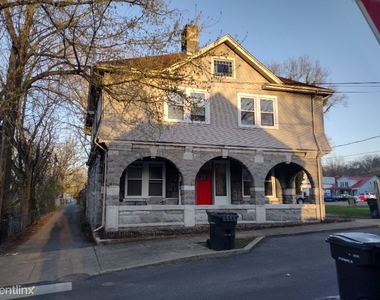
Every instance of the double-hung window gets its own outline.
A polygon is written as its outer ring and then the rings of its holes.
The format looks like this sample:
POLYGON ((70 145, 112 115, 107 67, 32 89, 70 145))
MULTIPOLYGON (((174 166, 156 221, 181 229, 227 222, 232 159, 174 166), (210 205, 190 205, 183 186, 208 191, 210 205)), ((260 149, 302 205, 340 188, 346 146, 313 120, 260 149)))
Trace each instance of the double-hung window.
POLYGON ((238 122, 239 126, 246 127, 260 127, 277 128, 278 126, 277 117, 277 98, 273 96, 268 96, 248 94, 238 93, 238 122))
POLYGON ((243 190, 243 196, 250 196, 251 177, 251 176, 245 168, 242 168, 243 190))
POLYGON ((187 88, 182 95, 175 93, 170 94, 165 104, 164 109, 165 121, 176 122, 201 123, 210 124, 210 106, 208 101, 209 95, 207 91, 198 89, 187 88))
POLYGON ((126 176, 126 185, 125 189, 127 197, 143 197, 160 196, 164 196, 164 191, 165 183, 164 185, 165 164, 158 162, 138 162, 132 164, 128 166, 126 176))
POLYGON ((143 164, 141 163, 134 163, 128 167, 127 176, 127 196, 142 196, 142 187, 143 175, 142 177, 143 171, 143 164))
POLYGON ((185 116, 184 97, 180 96, 182 95, 172 93, 172 94, 169 95, 165 113, 167 119, 170 120, 175 120, 180 121, 184 120, 185 116))
POLYGON ((189 110, 190 112, 190 120, 193 121, 202 122, 206 122, 206 94, 203 92, 190 92, 190 104, 191 106, 189 110))

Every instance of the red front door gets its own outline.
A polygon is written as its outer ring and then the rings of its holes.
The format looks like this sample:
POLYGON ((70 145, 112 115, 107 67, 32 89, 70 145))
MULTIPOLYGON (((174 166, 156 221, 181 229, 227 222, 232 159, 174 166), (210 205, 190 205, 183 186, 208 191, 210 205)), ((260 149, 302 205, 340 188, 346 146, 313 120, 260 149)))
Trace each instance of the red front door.
POLYGON ((205 170, 201 170, 203 171, 199 171, 196 177, 196 197, 197 205, 212 205, 212 175, 211 171, 205 170))

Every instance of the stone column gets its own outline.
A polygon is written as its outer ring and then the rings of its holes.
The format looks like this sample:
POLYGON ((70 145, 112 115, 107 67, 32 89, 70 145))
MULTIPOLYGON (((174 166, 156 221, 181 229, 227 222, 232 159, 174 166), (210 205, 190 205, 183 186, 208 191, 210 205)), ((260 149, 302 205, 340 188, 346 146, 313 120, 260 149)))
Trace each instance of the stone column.
POLYGON ((283 204, 294 204, 295 202, 295 189, 293 188, 284 188, 283 191, 283 204))
POLYGON ((106 187, 106 204, 109 205, 118 205, 119 201, 120 186, 118 185, 112 185, 106 187))
POLYGON ((309 191, 308 201, 312 204, 316 204, 316 194, 315 196, 316 189, 314 188, 310 188, 309 191))
POLYGON ((185 227, 194 227, 195 225, 195 206, 193 205, 184 205, 184 223, 185 227))
POLYGON ((251 190, 251 197, 253 201, 253 203, 251 203, 256 205, 255 210, 256 208, 256 220, 258 223, 262 223, 266 222, 266 218, 265 199, 265 188, 261 186, 259 187, 252 187, 251 190))
POLYGON ((184 205, 195 205, 195 186, 193 185, 182 185, 181 188, 181 204, 184 205))

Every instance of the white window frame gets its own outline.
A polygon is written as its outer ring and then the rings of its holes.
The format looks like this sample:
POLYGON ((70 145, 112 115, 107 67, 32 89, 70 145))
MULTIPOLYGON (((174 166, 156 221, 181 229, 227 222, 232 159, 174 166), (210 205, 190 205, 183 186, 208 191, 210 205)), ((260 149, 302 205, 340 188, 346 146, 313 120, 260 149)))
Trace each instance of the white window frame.
POLYGON ((263 128, 278 129, 278 111, 277 98, 276 96, 264 95, 253 94, 243 93, 238 93, 237 98, 238 121, 238 127, 257 128, 263 128), (242 116, 241 101, 242 98, 247 98, 254 99, 254 112, 255 124, 251 125, 247 124, 242 124, 241 119, 242 116), (263 125, 261 123, 261 100, 268 100, 273 101, 273 122, 274 122, 273 126, 263 125))
POLYGON ((213 57, 212 59, 211 70, 211 74, 216 77, 221 77, 225 78, 236 79, 235 65, 235 58, 225 57, 213 57), (231 75, 220 74, 216 74, 215 65, 215 61, 218 61, 231 62, 232 66, 230 67, 232 68, 231 73, 232 71, 231 75))
POLYGON ((169 106, 170 106, 166 101, 164 104, 164 115, 165 121, 172 122, 194 123, 203 124, 210 124, 210 112, 209 93, 208 91, 203 89, 189 88, 184 88, 184 91, 187 97, 190 97, 192 93, 195 93, 204 94, 205 121, 196 121, 191 119, 191 105, 188 101, 190 100, 186 99, 184 104, 183 105, 183 113, 182 118, 175 119, 171 118, 169 118, 169 106))
POLYGON ((125 199, 136 198, 144 198, 157 197, 161 197, 165 198, 167 196, 165 195, 166 189, 166 166, 165 162, 163 162, 143 161, 138 163, 142 165, 142 190, 141 195, 128 195, 128 170, 127 170, 125 178, 125 193, 124 197, 125 199), (149 180, 150 182, 149 173, 149 167, 152 165, 158 165, 162 166, 162 195, 160 196, 149 196, 149 180))

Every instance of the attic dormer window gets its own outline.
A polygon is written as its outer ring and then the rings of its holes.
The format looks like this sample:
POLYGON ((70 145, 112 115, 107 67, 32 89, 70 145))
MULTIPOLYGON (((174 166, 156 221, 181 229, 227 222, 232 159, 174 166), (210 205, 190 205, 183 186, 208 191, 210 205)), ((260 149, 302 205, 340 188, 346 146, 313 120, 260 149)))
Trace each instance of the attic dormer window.
POLYGON ((214 75, 217 76, 233 77, 233 62, 232 60, 228 60, 214 59, 214 75))

